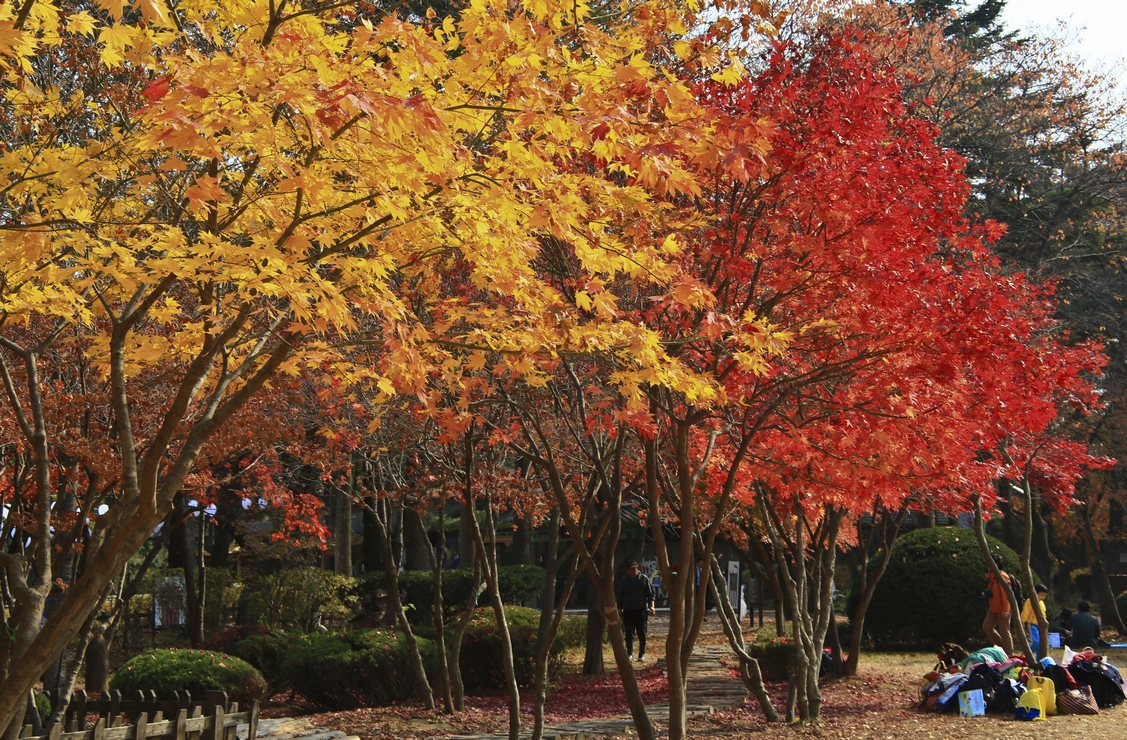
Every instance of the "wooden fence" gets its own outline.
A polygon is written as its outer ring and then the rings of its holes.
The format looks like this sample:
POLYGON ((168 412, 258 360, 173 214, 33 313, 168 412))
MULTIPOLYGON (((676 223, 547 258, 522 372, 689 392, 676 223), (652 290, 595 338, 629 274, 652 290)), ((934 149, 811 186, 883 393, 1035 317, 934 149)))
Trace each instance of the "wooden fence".
POLYGON ((193 701, 187 692, 173 700, 157 700, 154 692, 138 692, 131 698, 123 699, 119 692, 112 692, 108 699, 90 701, 83 692, 77 691, 68 706, 61 723, 55 723, 44 731, 32 724, 24 725, 19 737, 29 740, 146 740, 150 738, 166 738, 170 740, 236 740, 236 727, 241 724, 249 725, 247 740, 254 740, 257 734, 259 706, 256 700, 249 711, 239 712, 238 703, 229 702, 225 692, 209 692, 202 701, 193 701), (86 715, 96 713, 100 716, 92 728, 86 729, 86 715), (123 715, 132 722, 128 725, 123 724, 123 715))

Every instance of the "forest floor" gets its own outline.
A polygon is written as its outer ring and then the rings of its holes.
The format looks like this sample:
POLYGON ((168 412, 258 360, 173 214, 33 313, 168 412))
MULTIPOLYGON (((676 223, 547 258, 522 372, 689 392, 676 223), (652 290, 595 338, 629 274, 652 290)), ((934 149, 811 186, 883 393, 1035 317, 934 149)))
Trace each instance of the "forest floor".
MULTIPOLYGON (((1008 739, 1041 738, 1074 740, 1078 737, 1127 740, 1127 704, 1092 716, 1055 716, 1043 722, 1023 722, 997 715, 967 718, 917 710, 918 690, 923 677, 935 664, 935 655, 922 652, 872 652, 863 654, 857 677, 824 679, 821 686, 823 696, 822 721, 814 725, 767 724, 754 698, 735 708, 690 718, 690 733, 715 738, 856 738, 864 740, 902 740, 906 738, 1001 738, 1008 739)), ((436 737, 507 732, 508 722, 506 696, 467 696, 467 711, 451 716, 409 705, 313 715, 308 718, 315 726, 339 730, 366 740, 411 740, 436 737)), ((594 718, 629 714, 608 646, 605 659, 608 672, 601 676, 580 676, 574 660, 550 696, 546 708, 546 721, 555 725, 594 718)), ((646 664, 636 666, 647 704, 664 702, 667 694, 664 673, 656 661, 663 655, 665 623, 660 616, 651 620, 646 664)), ((707 621, 701 636, 702 645, 725 642, 715 615, 707 621)), ((785 707, 786 683, 770 683, 767 688, 780 714, 785 707)), ((522 720, 526 731, 531 728, 531 696, 522 696, 522 720)), ((1108 650, 1108 661, 1118 666, 1127 666, 1127 650, 1108 650)))

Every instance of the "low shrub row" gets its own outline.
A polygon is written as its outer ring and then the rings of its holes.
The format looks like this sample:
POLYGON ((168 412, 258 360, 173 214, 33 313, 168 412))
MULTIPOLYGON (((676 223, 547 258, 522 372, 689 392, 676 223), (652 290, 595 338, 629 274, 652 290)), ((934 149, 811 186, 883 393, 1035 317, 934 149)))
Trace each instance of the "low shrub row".
MULTIPOLYGON (((212 641, 213 651, 163 649, 147 651, 131 660, 114 675, 110 687, 124 691, 155 689, 159 695, 170 698, 173 691, 187 689, 197 696, 208 690, 224 690, 241 703, 290 690, 313 710, 346 710, 372 706, 382 706, 418 697, 419 689, 408 659, 408 646, 404 635, 388 630, 366 630, 343 633, 307 634, 268 629, 259 625, 227 628, 212 641)), ((463 684, 468 692, 504 688, 500 639, 491 610, 479 608, 463 637, 461 661, 463 684)), ((506 613, 513 645, 517 681, 525 688, 534 683, 535 645, 540 613, 532 608, 508 607, 506 613)), ((585 617, 567 617, 550 651, 549 675, 558 675, 565 650, 583 645, 586 630, 585 617)), ((421 636, 417 639, 430 682, 437 679, 437 657, 433 641, 421 636)))
MULTIPOLYGON (((228 627, 211 642, 215 651, 163 649, 147 651, 131 660, 113 676, 110 687, 127 692, 150 689, 169 699, 173 691, 187 689, 197 696, 208 690, 224 690, 242 704, 285 691, 293 691, 309 708, 319 710, 343 710, 386 705, 415 698, 419 694, 404 635, 388 630, 366 630, 343 633, 296 633, 256 626, 228 627)), ((467 691, 494 690, 504 688, 500 640, 491 609, 479 609, 463 636, 461 663, 463 683, 467 691)), ((511 635, 518 683, 527 688, 534 683, 535 647, 540 612, 526 607, 507 607, 506 613, 511 635)), ((586 630, 585 617, 566 617, 550 652, 549 673, 554 677, 560 672, 564 651, 583 645, 586 630)), ((437 680, 437 655, 432 641, 420 635, 418 642, 430 682, 437 680)))

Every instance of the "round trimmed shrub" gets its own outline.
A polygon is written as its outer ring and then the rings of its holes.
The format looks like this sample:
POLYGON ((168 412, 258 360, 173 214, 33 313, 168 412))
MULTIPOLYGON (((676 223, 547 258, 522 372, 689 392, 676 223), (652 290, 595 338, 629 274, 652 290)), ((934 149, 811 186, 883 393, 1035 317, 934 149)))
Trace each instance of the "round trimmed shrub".
MULTIPOLYGON (((403 635, 386 630, 364 630, 345 633, 314 633, 295 637, 289 644, 290 651, 283 664, 290 685, 308 707, 318 710, 350 710, 365 707, 386 706, 395 702, 417 698, 420 694, 410 662, 406 639, 403 635)), ((420 651, 431 682, 435 679, 436 652, 432 642, 423 638, 417 638, 420 651)))
MULTIPOLYGON (((481 607, 475 613, 463 636, 460 658, 462 681, 467 690, 488 690, 503 689, 505 685, 502 663, 502 647, 493 610, 489 607, 481 607)), ((514 671, 518 684, 525 688, 533 687, 535 679, 535 653, 540 614, 539 610, 525 607, 507 606, 504 611, 513 649, 514 671)), ((586 616, 578 617, 565 617, 549 652, 548 661, 549 677, 556 678, 563 669, 564 652, 568 649, 584 645, 586 637, 586 616)))
POLYGON ((280 629, 272 630, 262 625, 231 625, 210 640, 209 647, 213 650, 242 659, 260 671, 268 685, 266 694, 268 698, 291 688, 284 665, 295 640, 301 639, 300 633, 288 633, 280 629))
MULTIPOLYGON (((875 591, 865 619, 865 626, 887 639, 937 645, 946 641, 978 643, 986 642, 980 628, 987 609, 987 602, 980 598, 986 587, 986 567, 974 532, 965 528, 937 527, 914 530, 899 537, 893 547, 892 558, 875 591)), ((1017 576, 1021 571, 1017 554, 997 538, 986 536, 992 553, 1001 554, 1006 572, 1017 576)))
POLYGON ((154 690, 162 699, 173 699, 173 692, 187 690, 195 697, 202 697, 208 691, 225 691, 231 700, 247 707, 252 701, 263 699, 267 685, 260 672, 241 659, 220 653, 201 650, 163 648, 150 650, 134 657, 116 672, 110 682, 110 688, 126 694, 139 690, 154 690))
POLYGON ((789 680, 795 671, 796 661, 796 644, 784 637, 773 637, 767 641, 753 643, 749 648, 749 654, 757 660, 766 680, 777 681, 784 681, 789 680))

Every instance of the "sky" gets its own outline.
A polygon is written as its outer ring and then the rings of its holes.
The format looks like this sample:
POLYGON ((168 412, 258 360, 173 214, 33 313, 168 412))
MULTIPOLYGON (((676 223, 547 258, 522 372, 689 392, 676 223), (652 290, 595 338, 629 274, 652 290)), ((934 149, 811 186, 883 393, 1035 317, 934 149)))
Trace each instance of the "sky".
POLYGON ((1030 31, 1036 29, 1055 28, 1058 19, 1069 21, 1069 27, 1079 31, 1079 39, 1073 50, 1090 61, 1096 67, 1105 68, 1112 63, 1127 57, 1127 0, 1008 0, 1002 17, 1007 28, 1030 31))

